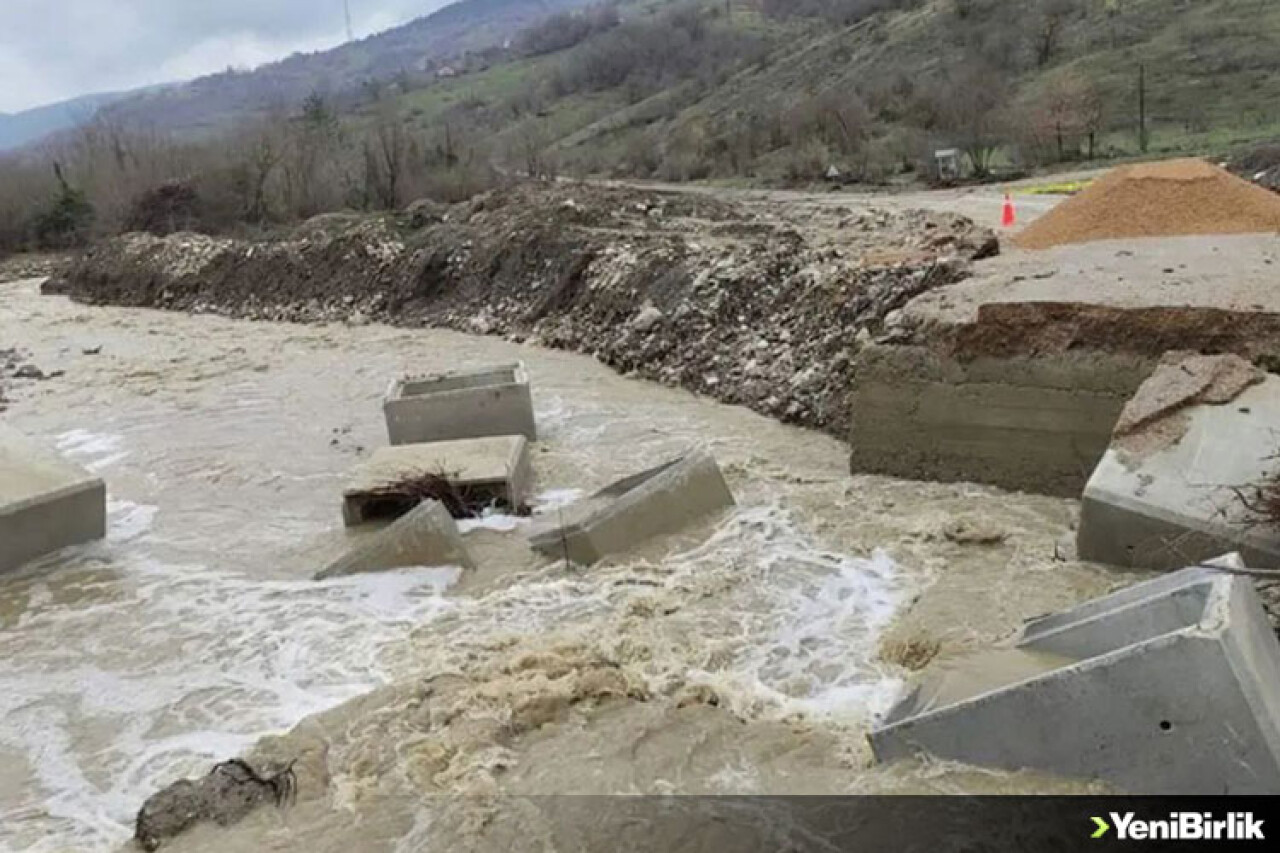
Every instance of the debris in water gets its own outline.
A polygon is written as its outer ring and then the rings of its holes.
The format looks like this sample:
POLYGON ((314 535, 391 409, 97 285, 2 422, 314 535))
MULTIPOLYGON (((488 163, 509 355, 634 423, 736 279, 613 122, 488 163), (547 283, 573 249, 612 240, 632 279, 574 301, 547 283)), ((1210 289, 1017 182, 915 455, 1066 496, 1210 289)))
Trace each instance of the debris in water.
POLYGON ((297 781, 292 762, 281 769, 264 774, 242 759, 232 759, 216 765, 202 780, 181 779, 149 798, 138 812, 135 829, 135 841, 146 851, 156 851, 163 841, 176 837, 200 822, 211 821, 223 827, 235 824, 261 805, 271 801, 278 809, 296 803, 297 781))

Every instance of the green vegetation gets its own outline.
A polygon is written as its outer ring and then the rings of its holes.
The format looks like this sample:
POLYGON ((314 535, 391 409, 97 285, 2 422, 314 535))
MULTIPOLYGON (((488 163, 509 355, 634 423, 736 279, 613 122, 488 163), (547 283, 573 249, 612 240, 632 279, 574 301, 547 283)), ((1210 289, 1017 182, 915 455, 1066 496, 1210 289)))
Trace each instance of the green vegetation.
MULTIPOLYGON (((139 221, 154 229, 172 224, 216 230, 268 226, 338 209, 395 208, 423 195, 442 200, 462 199, 507 175, 587 175, 744 183, 816 181, 836 169, 843 179, 870 182, 930 180, 935 149, 959 147, 974 174, 1182 153, 1219 153, 1276 137, 1280 124, 1280 5, 1269 0, 602 0, 468 0, 419 23, 324 54, 287 60, 260 72, 222 75, 112 108, 99 121, 49 150, 97 213, 94 228, 108 232, 139 221), (325 92, 307 69, 320 68, 347 83, 325 92), (280 99, 279 92, 301 92, 310 79, 311 95, 280 99), (149 215, 178 200, 182 211, 149 215)), ((29 159, 0 166, 0 249, 37 237, 35 211, 56 192, 47 163, 29 159)))

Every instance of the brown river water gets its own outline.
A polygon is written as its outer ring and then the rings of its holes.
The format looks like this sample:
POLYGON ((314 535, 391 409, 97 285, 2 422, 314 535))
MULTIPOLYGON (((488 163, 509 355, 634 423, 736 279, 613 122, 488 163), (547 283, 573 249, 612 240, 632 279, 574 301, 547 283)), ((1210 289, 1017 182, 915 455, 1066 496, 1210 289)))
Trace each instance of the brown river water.
POLYGON ((875 768, 864 740, 869 724, 892 704, 909 673, 881 652, 913 639, 940 642, 944 655, 974 649, 1014 632, 1023 619, 1076 603, 1127 579, 1091 566, 1055 560, 1055 544, 1070 531, 1075 504, 966 485, 919 484, 848 474, 843 443, 676 390, 618 376, 590 358, 442 331, 256 323, 137 310, 89 308, 39 294, 31 281, 0 285, 0 348, 17 346, 54 379, 11 387, 6 423, 45 441, 108 480, 109 537, 0 578, 0 850, 111 850, 127 842, 138 805, 159 787, 309 721, 262 753, 299 759, 299 805, 259 812, 234 830, 198 829, 166 849, 443 850, 498 820, 439 822, 430 796, 466 793, 496 809, 502 794, 980 792, 1082 790, 1072 782, 922 762, 875 768), (514 361, 529 367, 542 440, 535 449, 536 511, 544 513, 697 444, 717 456, 740 503, 735 511, 588 571, 545 562, 523 546, 524 520, 491 517, 466 535, 483 566, 479 571, 413 570, 315 583, 310 575, 349 544, 340 517, 340 482, 344 471, 385 441, 379 398, 395 375, 514 361), (947 534, 958 524, 996 531, 1003 542, 984 546, 947 534))

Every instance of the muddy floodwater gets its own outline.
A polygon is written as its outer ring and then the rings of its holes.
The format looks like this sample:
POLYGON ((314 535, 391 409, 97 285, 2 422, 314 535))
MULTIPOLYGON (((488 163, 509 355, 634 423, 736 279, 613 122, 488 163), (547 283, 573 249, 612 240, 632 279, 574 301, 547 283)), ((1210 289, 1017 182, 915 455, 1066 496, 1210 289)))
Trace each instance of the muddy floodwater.
POLYGON ((158 788, 312 719, 273 749, 300 758, 299 805, 282 813, 270 808, 229 833, 200 829, 168 849, 237 849, 378 850, 446 848, 429 819, 429 794, 764 793, 1080 790, 1072 783, 927 763, 873 768, 864 738, 871 720, 891 704, 909 672, 898 663, 936 642, 945 658, 1007 635, 1025 618, 1078 602, 1127 579, 1092 567, 1055 560, 1055 544, 1070 530, 1075 504, 963 485, 922 484, 849 475, 843 443, 673 389, 623 378, 585 357, 441 331, 258 323, 147 311, 86 308, 24 282, 0 285, 0 348, 17 347, 51 379, 10 384, 4 420, 106 478, 110 495, 108 539, 0 577, 0 850, 116 850, 130 838, 138 805, 158 788), (528 364, 542 439, 534 451, 536 512, 546 513, 696 443, 715 453, 738 500, 738 510, 599 567, 582 571, 535 558, 522 543, 523 519, 496 517, 467 526, 480 571, 412 570, 319 583, 310 576, 350 543, 340 521, 342 473, 385 441, 379 398, 396 374, 516 361, 528 364))

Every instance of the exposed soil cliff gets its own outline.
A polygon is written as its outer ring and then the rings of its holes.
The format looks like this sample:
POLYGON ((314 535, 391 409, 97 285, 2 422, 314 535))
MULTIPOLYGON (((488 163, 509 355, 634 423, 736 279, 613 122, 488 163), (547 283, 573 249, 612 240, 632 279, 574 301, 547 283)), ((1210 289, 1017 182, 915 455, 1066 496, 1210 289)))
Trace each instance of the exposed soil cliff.
POLYGON ((928 289, 964 278, 970 260, 999 252, 994 234, 957 215, 856 211, 838 206, 781 208, 729 203, 709 197, 600 186, 531 184, 502 190, 451 208, 415 206, 399 217, 328 216, 313 220, 281 240, 251 242, 184 234, 161 238, 134 233, 88 251, 55 286, 84 301, 307 322, 340 321, 442 326, 590 353, 620 371, 683 387, 803 425, 844 434, 850 348, 863 328, 875 332, 887 314, 928 289))

